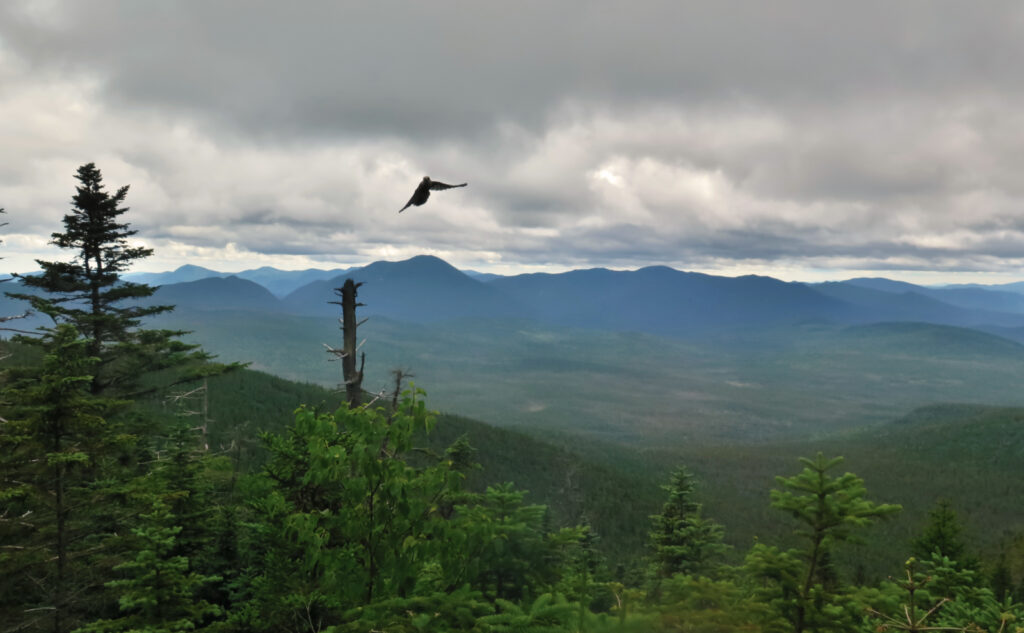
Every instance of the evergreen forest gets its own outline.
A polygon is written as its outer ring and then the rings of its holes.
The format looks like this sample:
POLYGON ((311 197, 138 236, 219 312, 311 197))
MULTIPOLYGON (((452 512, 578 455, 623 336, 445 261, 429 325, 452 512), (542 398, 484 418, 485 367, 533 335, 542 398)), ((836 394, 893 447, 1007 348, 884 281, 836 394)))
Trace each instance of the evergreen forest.
MULTIPOLYGON (((40 272, 7 280, 8 295, 48 322, 37 329, 20 327, 20 314, 5 315, 0 426, 0 633, 496 632, 775 632, 968 631, 997 633, 1024 632, 1024 542, 1021 520, 1022 409, 942 405, 916 411, 888 431, 812 445, 793 441, 754 449, 689 450, 690 461, 554 432, 546 438, 433 411, 416 377, 397 369, 387 391, 341 390, 285 380, 212 355, 187 338, 188 328, 157 327, 174 306, 151 302, 156 288, 124 277, 153 251, 136 245, 127 215, 128 186, 109 191, 96 164, 79 167, 71 209, 51 238, 66 259, 39 262, 40 272), (986 526, 968 525, 952 501, 923 494, 897 498, 878 487, 907 471, 920 480, 920 491, 934 481, 989 506, 986 526), (989 470, 941 474, 948 452, 973 453, 989 470), (738 483, 743 468, 775 471, 738 483), (983 432, 1010 449, 1001 451, 977 439, 983 432), (906 456, 920 443, 931 461, 906 456), (972 419, 970 431, 947 421, 972 419), (854 461, 870 468, 850 473, 854 461)), ((349 388, 362 378, 356 348, 338 348, 349 388)))

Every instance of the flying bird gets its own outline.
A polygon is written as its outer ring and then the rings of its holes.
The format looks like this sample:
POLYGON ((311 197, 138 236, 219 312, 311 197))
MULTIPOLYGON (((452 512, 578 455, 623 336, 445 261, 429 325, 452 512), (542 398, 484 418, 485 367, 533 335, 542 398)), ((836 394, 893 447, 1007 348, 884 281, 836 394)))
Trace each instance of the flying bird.
POLYGON ((420 206, 427 202, 432 190, 437 191, 460 187, 466 187, 467 183, 455 185, 450 185, 437 181, 433 181, 427 176, 424 177, 407 203, 399 212, 400 213, 410 206, 420 206))

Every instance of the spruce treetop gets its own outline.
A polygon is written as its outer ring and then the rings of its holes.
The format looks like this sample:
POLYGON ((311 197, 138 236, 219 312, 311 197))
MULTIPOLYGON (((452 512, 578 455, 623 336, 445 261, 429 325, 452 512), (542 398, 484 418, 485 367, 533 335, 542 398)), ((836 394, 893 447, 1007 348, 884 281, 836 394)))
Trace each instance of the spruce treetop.
POLYGON ((88 343, 88 354, 99 359, 92 385, 94 395, 113 389, 122 394, 132 394, 140 375, 150 371, 208 358, 193 346, 176 339, 185 332, 141 329, 142 319, 171 310, 174 306, 146 304, 143 300, 155 293, 155 287, 123 280, 121 276, 134 262, 152 255, 153 249, 129 244, 128 239, 137 232, 119 218, 129 210, 124 204, 130 187, 122 186, 112 195, 105 189, 101 172, 92 162, 78 168, 75 177, 78 181, 70 212, 63 217, 64 231, 53 233, 51 243, 74 254, 70 261, 37 261, 42 271, 40 275, 20 276, 22 285, 35 290, 31 294, 8 293, 13 297, 28 301, 34 311, 50 316, 55 324, 68 323, 75 326, 88 343))
POLYGON ((128 246, 126 238, 138 233, 126 224, 117 222, 117 218, 128 211, 129 207, 122 207, 129 189, 129 185, 121 186, 113 196, 105 191, 101 172, 92 162, 78 168, 75 178, 80 182, 72 199, 74 209, 64 217, 65 233, 52 233, 52 243, 62 248, 78 249, 77 259, 86 271, 94 271, 110 284, 116 282, 116 273, 123 271, 135 260, 147 257, 153 253, 152 249, 128 246))

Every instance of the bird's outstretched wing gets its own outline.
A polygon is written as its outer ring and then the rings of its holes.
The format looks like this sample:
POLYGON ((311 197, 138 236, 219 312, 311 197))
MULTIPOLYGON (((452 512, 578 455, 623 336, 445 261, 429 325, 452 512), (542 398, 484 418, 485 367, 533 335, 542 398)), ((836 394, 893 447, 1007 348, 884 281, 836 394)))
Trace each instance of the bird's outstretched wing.
POLYGON ((463 187, 467 186, 468 183, 464 183, 455 185, 451 185, 436 181, 430 181, 430 190, 444 190, 452 188, 463 187))
POLYGON ((398 213, 400 213, 405 210, 413 206, 413 205, 416 201, 416 194, 413 194, 413 197, 408 200, 410 201, 406 203, 406 206, 402 207, 403 208, 398 209, 398 213))

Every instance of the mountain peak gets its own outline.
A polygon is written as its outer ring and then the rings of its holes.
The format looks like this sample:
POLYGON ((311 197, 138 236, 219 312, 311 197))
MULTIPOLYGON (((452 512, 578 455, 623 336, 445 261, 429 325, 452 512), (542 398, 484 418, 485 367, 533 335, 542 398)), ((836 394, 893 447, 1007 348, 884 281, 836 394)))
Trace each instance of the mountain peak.
POLYGON ((419 255, 408 259, 399 261, 376 261, 359 270, 359 274, 367 278, 372 278, 378 276, 387 276, 398 275, 410 277, 437 277, 446 278, 455 277, 464 278, 471 281, 475 281, 447 262, 435 256, 427 255, 419 255))
POLYGON ((182 274, 208 274, 211 276, 218 276, 222 274, 216 271, 199 266, 190 264, 186 264, 179 267, 172 272, 182 274))
POLYGON ((418 255, 403 261, 395 262, 397 264, 402 264, 436 268, 437 269, 454 270, 458 270, 448 262, 438 257, 431 255, 418 255))

